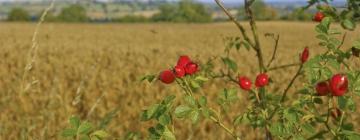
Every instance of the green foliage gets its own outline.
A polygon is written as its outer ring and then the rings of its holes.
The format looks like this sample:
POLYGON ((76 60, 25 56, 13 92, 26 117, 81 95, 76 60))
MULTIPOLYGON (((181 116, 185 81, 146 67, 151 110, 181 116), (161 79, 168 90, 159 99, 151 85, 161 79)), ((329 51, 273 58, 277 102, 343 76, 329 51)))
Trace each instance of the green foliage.
POLYGON ((281 19, 286 20, 291 20, 304 21, 308 21, 312 20, 313 16, 313 14, 307 11, 302 8, 296 8, 298 9, 294 9, 290 14, 286 15, 285 14, 282 18, 281 16, 281 19))
POLYGON ((73 4, 75 5, 71 5, 68 7, 63 8, 61 12, 58 17, 59 21, 66 22, 84 22, 88 21, 87 12, 86 14, 86 9, 80 5, 73 4))
POLYGON ((9 21, 30 21, 30 17, 28 13, 28 12, 21 8, 14 8, 9 12, 8 17, 7 21, 8 20, 9 21))
POLYGON ((183 0, 176 4, 177 5, 171 4, 165 4, 159 7, 160 13, 157 14, 152 17, 152 20, 156 22, 206 22, 210 22, 211 20, 211 15, 203 5, 201 4, 196 3, 191 0, 183 0))
POLYGON ((60 135, 66 138, 79 138, 83 140, 103 140, 110 137, 110 136, 106 131, 102 130, 95 130, 93 124, 90 124, 92 123, 86 121, 82 122, 81 121, 77 116, 74 116, 69 119, 70 128, 65 128, 60 135))
MULTIPOLYGON (((266 4, 263 0, 255 0, 253 4, 252 3, 251 8, 253 12, 253 14, 256 20, 270 20, 277 19, 278 17, 278 11, 275 9, 267 5, 266 4)), ((245 7, 241 7, 238 12, 238 17, 240 17, 242 19, 247 19, 247 15, 245 11, 245 7)))

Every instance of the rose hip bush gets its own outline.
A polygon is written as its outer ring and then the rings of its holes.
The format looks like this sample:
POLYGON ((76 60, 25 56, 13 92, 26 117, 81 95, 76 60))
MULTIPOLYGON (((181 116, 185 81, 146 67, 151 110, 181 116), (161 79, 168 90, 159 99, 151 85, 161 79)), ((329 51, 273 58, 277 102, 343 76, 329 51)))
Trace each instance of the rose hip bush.
MULTIPOLYGON (((349 59, 353 57, 358 58, 360 51, 360 40, 354 42, 352 46, 343 47, 346 32, 354 31, 356 27, 355 21, 360 17, 360 2, 356 0, 347 0, 347 8, 336 8, 331 6, 328 0, 309 0, 309 5, 303 9, 316 5, 317 11, 313 19, 317 24, 315 28, 319 45, 307 47, 304 41, 304 49, 294 59, 298 59, 298 63, 279 66, 271 65, 275 58, 280 35, 268 34, 264 35, 273 38, 275 42, 272 58, 264 59, 251 6, 255 0, 244 0, 245 9, 251 29, 251 38, 245 29, 228 11, 219 0, 214 0, 238 28, 242 36, 227 38, 227 44, 221 57, 216 57, 202 64, 186 55, 180 56, 177 63, 167 69, 158 72, 158 74, 144 76, 142 80, 153 82, 159 81, 164 84, 176 84, 183 92, 165 97, 159 102, 149 106, 141 114, 141 121, 151 121, 156 124, 148 129, 148 139, 155 140, 176 140, 174 121, 190 121, 194 124, 205 119, 209 119, 233 138, 237 140, 243 139, 246 134, 242 134, 232 129, 236 126, 256 128, 248 131, 263 129, 256 134, 263 135, 266 140, 277 139, 329 139, 356 140, 360 139, 360 135, 353 126, 360 123, 350 121, 351 116, 356 114, 355 96, 360 96, 360 69, 351 66, 349 59), (220 113, 208 105, 210 101, 205 95, 198 93, 204 83, 209 82, 214 79, 222 79, 226 83, 238 85, 239 89, 222 89, 215 102, 224 110, 238 113, 233 120, 232 126, 228 126, 223 123, 220 113), (241 49, 256 52, 256 58, 259 68, 258 74, 254 76, 243 75, 234 59, 229 55, 231 51, 241 49), (289 82, 284 84, 285 89, 269 90, 273 83, 272 76, 267 73, 288 67, 297 67, 298 69, 289 82), (240 102, 238 97, 239 93, 248 95, 246 102, 249 106, 230 111, 228 106, 240 102), (298 89, 293 93, 289 93, 294 83, 300 76, 305 77, 302 88, 298 89), (322 47, 326 50, 320 54, 315 55, 310 52, 312 47, 322 47), (219 70, 214 68, 214 63, 217 59, 225 65, 219 70), (335 23, 340 23, 343 29, 338 29, 332 26, 335 23), (297 95, 295 99, 289 99, 288 94, 297 95), (180 104, 175 104, 174 100, 180 100, 180 104)), ((89 138, 104 139, 108 134, 101 130, 92 130, 90 124, 86 122, 80 123, 79 119, 73 118, 69 120, 73 127, 64 131, 63 135, 66 136, 79 138, 79 135, 89 138)), ((138 137, 138 134, 130 134, 126 138, 138 137)))
MULTIPOLYGON (((249 94, 248 107, 240 108, 247 111, 233 119, 234 126, 241 125, 245 127, 262 128, 266 139, 347 139, 351 140, 360 139, 360 134, 356 132, 354 126, 356 122, 352 122, 348 119, 356 109, 354 96, 360 96, 360 71, 348 64, 350 57, 359 57, 360 41, 355 42, 351 49, 347 50, 342 49, 343 41, 338 38, 346 37, 344 32, 354 30, 356 26, 354 21, 359 11, 359 2, 349 0, 346 8, 341 10, 333 7, 325 0, 311 0, 306 8, 316 5, 318 10, 314 16, 313 20, 318 23, 315 28, 320 45, 311 47, 322 47, 327 50, 321 54, 312 55, 309 47, 304 47, 297 64, 273 67, 271 62, 275 59, 277 44, 280 38, 272 34, 266 34, 276 40, 273 56, 266 65, 262 53, 256 29, 256 23, 252 14, 251 5, 255 0, 245 0, 245 9, 249 19, 253 38, 249 37, 242 25, 236 21, 219 0, 215 0, 217 3, 237 26, 242 34, 242 37, 229 38, 223 56, 218 58, 226 65, 220 70, 214 70, 214 59, 204 64, 198 64, 185 55, 179 57, 177 64, 167 70, 162 71, 159 75, 147 75, 142 79, 153 82, 158 80, 165 84, 177 84, 185 93, 167 96, 159 103, 149 106, 141 115, 141 121, 154 121, 158 123, 149 129, 149 139, 162 139, 171 140, 175 139, 173 121, 188 119, 194 124, 203 119, 210 119, 227 133, 235 139, 242 139, 243 135, 232 130, 233 126, 226 126, 221 120, 220 113, 209 107, 207 97, 196 92, 204 83, 216 78, 221 78, 226 82, 238 84, 240 89, 223 89, 218 98, 217 102, 219 106, 226 110, 228 105, 238 103, 238 93, 249 94), (256 52, 259 65, 259 74, 255 77, 243 75, 238 69, 236 61, 230 57, 229 52, 235 49, 238 50, 243 48, 256 52), (283 90, 268 91, 271 84, 271 75, 267 72, 291 66, 298 67, 298 71, 283 90), (299 98, 290 100, 287 95, 290 89, 299 76, 304 76, 307 80, 303 83, 304 87, 291 94, 298 94, 299 98), (335 22, 342 24, 343 30, 332 27, 335 22), (180 95, 181 104, 175 106, 174 101, 180 95)), ((230 110, 236 112, 240 110, 230 110)))

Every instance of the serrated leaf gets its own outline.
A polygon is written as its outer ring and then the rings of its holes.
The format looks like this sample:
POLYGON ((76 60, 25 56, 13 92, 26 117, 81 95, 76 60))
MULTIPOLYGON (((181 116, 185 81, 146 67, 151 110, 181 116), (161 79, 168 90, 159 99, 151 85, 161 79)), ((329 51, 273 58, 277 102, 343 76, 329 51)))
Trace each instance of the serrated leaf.
POLYGON ((147 80, 150 84, 153 80, 154 82, 154 79, 157 77, 154 75, 148 75, 144 76, 139 80, 142 81, 147 80))
POLYGON ((323 25, 326 29, 327 31, 329 29, 331 22, 331 18, 330 17, 327 17, 323 18, 320 25, 323 25))
POLYGON ((235 72, 237 71, 238 67, 236 63, 234 62, 236 61, 234 61, 229 58, 225 57, 226 58, 222 58, 223 63, 229 68, 235 72))
POLYGON ((250 43, 245 40, 244 39, 241 43, 241 45, 242 45, 249 51, 251 47, 251 45, 249 44, 250 43))
POLYGON ((356 25, 354 22, 348 19, 346 19, 342 21, 341 24, 343 28, 348 30, 353 31, 355 29, 356 25))
POLYGON ((327 35, 323 34, 320 34, 315 37, 317 38, 324 41, 328 41, 328 39, 327 35))
POLYGON ((355 42, 354 40, 353 47, 354 47, 358 49, 360 49, 360 40, 356 40, 355 42))
POLYGON ((167 105, 168 104, 172 103, 172 101, 177 97, 174 95, 168 95, 170 96, 166 96, 163 101, 163 104, 167 105))
POLYGON ((241 115, 239 115, 234 119, 233 124, 234 126, 238 126, 237 125, 241 124, 241 122, 243 118, 243 116, 241 115))
POLYGON ((78 134, 87 134, 91 131, 92 127, 92 124, 88 122, 82 122, 84 123, 80 123, 82 124, 80 125, 78 130, 78 134))
POLYGON ((342 110, 346 109, 347 101, 347 99, 343 96, 339 96, 338 99, 338 104, 340 109, 342 110))
POLYGON ((95 136, 101 139, 108 138, 110 136, 106 131, 102 130, 98 130, 94 132, 93 131, 92 136, 95 136))
POLYGON ((313 134, 315 132, 315 128, 310 124, 308 123, 304 123, 306 124, 302 124, 302 129, 306 131, 304 132, 307 132, 309 134, 313 134))
POLYGON ((205 82, 209 80, 208 78, 204 77, 199 75, 200 76, 198 76, 194 79, 197 81, 205 82))
POLYGON ((199 99, 199 102, 200 106, 205 107, 207 104, 207 100, 205 96, 201 96, 199 99))
POLYGON ((69 120, 69 122, 74 128, 78 129, 80 124, 80 118, 76 116, 71 117, 69 120))
POLYGON ((171 118, 168 114, 164 114, 159 117, 159 122, 160 124, 165 126, 171 123, 171 118))
POLYGON ((76 129, 70 128, 63 130, 61 134, 63 137, 72 137, 77 135, 77 133, 76 129))
POLYGON ((192 107, 197 107, 196 101, 193 96, 185 96, 184 99, 186 103, 192 107))
POLYGON ((196 89, 202 87, 200 85, 197 81, 193 80, 191 80, 190 83, 192 88, 196 89))
POLYGON ((174 111, 176 117, 181 118, 183 118, 187 116, 191 113, 192 109, 191 107, 185 105, 181 105, 179 106, 175 109, 175 113, 174 111))
POLYGON ((162 135, 163 135, 164 140, 176 140, 176 138, 174 134, 166 127, 165 130, 162 135))
POLYGON ((199 111, 200 110, 197 109, 193 110, 190 114, 190 116, 189 116, 193 124, 197 123, 199 121, 200 115, 199 111))
POLYGON ((91 140, 91 138, 89 136, 85 135, 81 135, 80 138, 80 140, 91 140))

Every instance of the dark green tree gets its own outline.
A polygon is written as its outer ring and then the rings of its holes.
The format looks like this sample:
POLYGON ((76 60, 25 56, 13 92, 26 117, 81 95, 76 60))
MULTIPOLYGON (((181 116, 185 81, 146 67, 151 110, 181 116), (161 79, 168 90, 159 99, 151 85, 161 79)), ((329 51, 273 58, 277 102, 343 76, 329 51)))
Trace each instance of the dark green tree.
MULTIPOLYGON (((266 4, 263 0, 255 0, 253 4, 252 3, 251 8, 253 12, 253 16, 258 20, 272 20, 277 18, 277 13, 276 9, 273 8, 267 5, 266 4)), ((245 12, 245 8, 243 7, 241 7, 238 12, 238 16, 242 19, 246 19, 247 17, 247 16, 245 12)))
POLYGON ((8 15, 8 21, 28 21, 30 20, 30 16, 29 16, 28 12, 21 8, 13 8, 8 15))
POLYGON ((77 4, 64 8, 63 8, 59 16, 58 17, 59 20, 65 22, 84 22, 88 21, 88 18, 86 13, 86 9, 80 5, 75 5, 77 4))
POLYGON ((160 13, 154 15, 152 19, 155 21, 180 22, 210 22, 212 18, 210 12, 209 13, 205 6, 199 3, 195 3, 194 1, 190 0, 183 0, 176 4, 167 4, 160 6, 159 11, 160 9, 160 13))

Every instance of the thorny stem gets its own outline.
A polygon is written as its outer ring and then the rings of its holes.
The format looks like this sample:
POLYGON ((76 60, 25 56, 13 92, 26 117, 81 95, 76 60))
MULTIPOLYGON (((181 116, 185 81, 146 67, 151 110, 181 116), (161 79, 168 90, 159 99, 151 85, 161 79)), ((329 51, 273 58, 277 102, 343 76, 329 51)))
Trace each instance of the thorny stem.
POLYGON ((215 123, 221 127, 235 139, 237 140, 241 140, 240 137, 235 134, 234 131, 233 131, 228 128, 222 123, 217 119, 216 118, 211 116, 210 119, 214 121, 215 123))
MULTIPOLYGON (((281 101, 282 104, 285 100, 287 93, 294 83, 295 81, 298 77, 299 76, 300 76, 302 68, 303 68, 303 64, 302 66, 301 64, 297 72, 292 79, 284 91, 282 95, 282 97, 280 101, 281 101)), ((279 108, 280 110, 280 106, 279 106, 275 108, 273 112, 269 117, 268 120, 271 120, 275 114, 278 110, 279 108)))
POLYGON ((297 72, 290 82, 287 87, 284 91, 282 95, 281 102, 284 102, 287 94, 290 88, 291 88, 295 81, 298 77, 299 76, 300 76, 302 68, 303 68, 303 65, 301 65, 298 70, 297 72))
POLYGON ((278 34, 277 37, 273 37, 274 41, 275 41, 274 50, 271 58, 269 62, 266 67, 269 68, 274 60, 275 60, 277 50, 280 37, 278 34))
POLYGON ((329 132, 331 132, 332 135, 336 137, 337 135, 336 134, 331 128, 328 123, 329 121, 330 116, 331 112, 331 98, 333 97, 328 97, 328 111, 326 121, 324 123, 329 132))
POLYGON ((245 2, 245 8, 247 15, 250 20, 250 24, 253 36, 255 42, 254 47, 257 54, 258 60, 259 65, 260 73, 266 71, 266 68, 264 64, 263 56, 259 39, 257 29, 256 23, 254 19, 252 11, 251 6, 254 1, 255 0, 244 0, 245 2))
POLYGON ((219 1, 221 0, 215 0, 215 1, 217 4, 229 18, 239 29, 242 34, 242 35, 247 42, 252 46, 254 46, 254 42, 253 44, 252 42, 248 36, 244 27, 239 23, 235 17, 231 15, 231 14, 224 6, 222 2, 219 1))
POLYGON ((277 66, 270 68, 267 69, 267 71, 272 71, 280 69, 284 69, 287 68, 301 65, 301 63, 294 63, 292 64, 288 64, 277 66))

